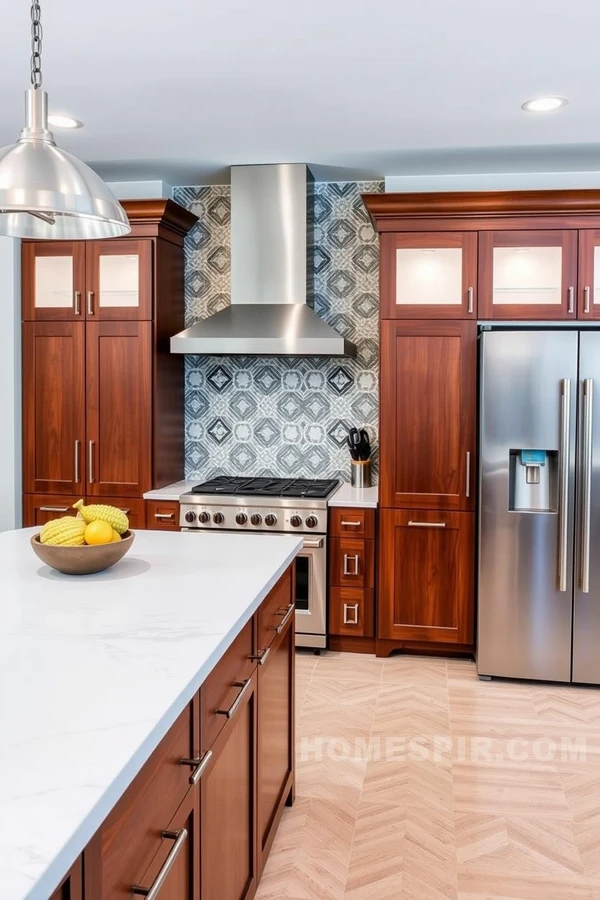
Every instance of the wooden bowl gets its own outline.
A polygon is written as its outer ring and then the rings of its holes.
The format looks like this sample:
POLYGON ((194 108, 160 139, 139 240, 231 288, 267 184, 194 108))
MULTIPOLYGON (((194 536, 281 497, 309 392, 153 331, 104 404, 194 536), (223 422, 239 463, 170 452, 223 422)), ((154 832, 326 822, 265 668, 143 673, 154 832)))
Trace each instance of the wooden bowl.
POLYGON ((40 543, 38 533, 31 538, 31 545, 38 558, 51 567, 62 573, 70 575, 85 575, 97 573, 109 568, 123 558, 132 546, 135 536, 134 532, 128 530, 122 536, 121 540, 110 544, 73 546, 57 546, 40 543))

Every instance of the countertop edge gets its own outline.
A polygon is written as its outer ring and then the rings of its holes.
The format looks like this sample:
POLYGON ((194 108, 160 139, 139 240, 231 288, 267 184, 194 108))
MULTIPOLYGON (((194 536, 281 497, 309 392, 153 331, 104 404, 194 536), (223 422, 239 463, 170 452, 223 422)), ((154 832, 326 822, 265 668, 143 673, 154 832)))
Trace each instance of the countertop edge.
POLYGON ((379 504, 379 488, 376 486, 362 489, 354 488, 348 483, 344 482, 337 488, 335 492, 328 500, 328 507, 333 508, 371 508, 376 509, 379 504))
POLYGON ((291 552, 240 617, 179 696, 171 705, 118 775, 108 787, 55 858, 39 877, 28 893, 24 896, 24 900, 48 900, 109 814, 131 784, 160 742, 192 699, 210 673, 254 614, 265 598, 295 558, 302 546, 302 541, 298 541, 296 548, 291 552))

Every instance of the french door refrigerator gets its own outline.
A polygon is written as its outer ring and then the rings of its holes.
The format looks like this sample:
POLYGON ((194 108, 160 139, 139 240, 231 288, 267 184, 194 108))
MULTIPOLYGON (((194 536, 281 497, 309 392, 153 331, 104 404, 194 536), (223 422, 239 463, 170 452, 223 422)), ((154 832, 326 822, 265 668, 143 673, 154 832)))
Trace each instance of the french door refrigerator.
POLYGON ((477 666, 479 675, 600 684, 600 331, 539 329, 490 329, 481 333, 478 630, 477 666))

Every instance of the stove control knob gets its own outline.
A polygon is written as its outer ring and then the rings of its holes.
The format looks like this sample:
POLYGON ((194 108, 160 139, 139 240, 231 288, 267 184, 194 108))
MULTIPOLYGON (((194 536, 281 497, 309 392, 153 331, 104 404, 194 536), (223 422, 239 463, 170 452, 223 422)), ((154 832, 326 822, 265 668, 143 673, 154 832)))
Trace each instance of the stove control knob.
POLYGON ((213 522, 218 525, 223 523, 224 521, 224 516, 222 513, 218 512, 213 514, 213 522))
POLYGON ((241 512, 236 515, 236 520, 235 520, 238 525, 245 525, 247 522, 248 518, 246 514, 242 512, 241 512))
POLYGON ((204 511, 199 514, 198 519, 201 524, 206 524, 210 521, 211 517, 209 513, 206 511, 204 511))
POLYGON ((185 521, 189 523, 193 523, 194 522, 196 518, 196 513, 191 510, 185 513, 185 521))
POLYGON ((318 521, 316 517, 313 515, 311 515, 306 518, 305 523, 306 527, 310 528, 314 528, 318 525, 318 521))
POLYGON ((275 526, 277 522, 277 518, 275 514, 268 514, 265 518, 265 524, 270 527, 271 527, 275 526))
POLYGON ((262 516, 258 514, 253 514, 251 517, 250 521, 253 526, 260 526, 262 523, 262 516))
POLYGON ((295 528, 299 528, 302 524, 302 520, 300 516, 298 515, 293 515, 290 519, 290 525, 295 528))

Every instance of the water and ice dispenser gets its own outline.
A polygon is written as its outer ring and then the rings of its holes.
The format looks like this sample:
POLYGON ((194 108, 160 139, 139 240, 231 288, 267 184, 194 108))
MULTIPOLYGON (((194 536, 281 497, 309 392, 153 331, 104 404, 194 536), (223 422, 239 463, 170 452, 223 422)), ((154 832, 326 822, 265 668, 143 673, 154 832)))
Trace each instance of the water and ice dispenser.
POLYGON ((529 449, 512 449, 510 453, 509 482, 509 510, 516 512, 548 513, 557 512, 558 482, 558 452, 551 450, 529 449))

